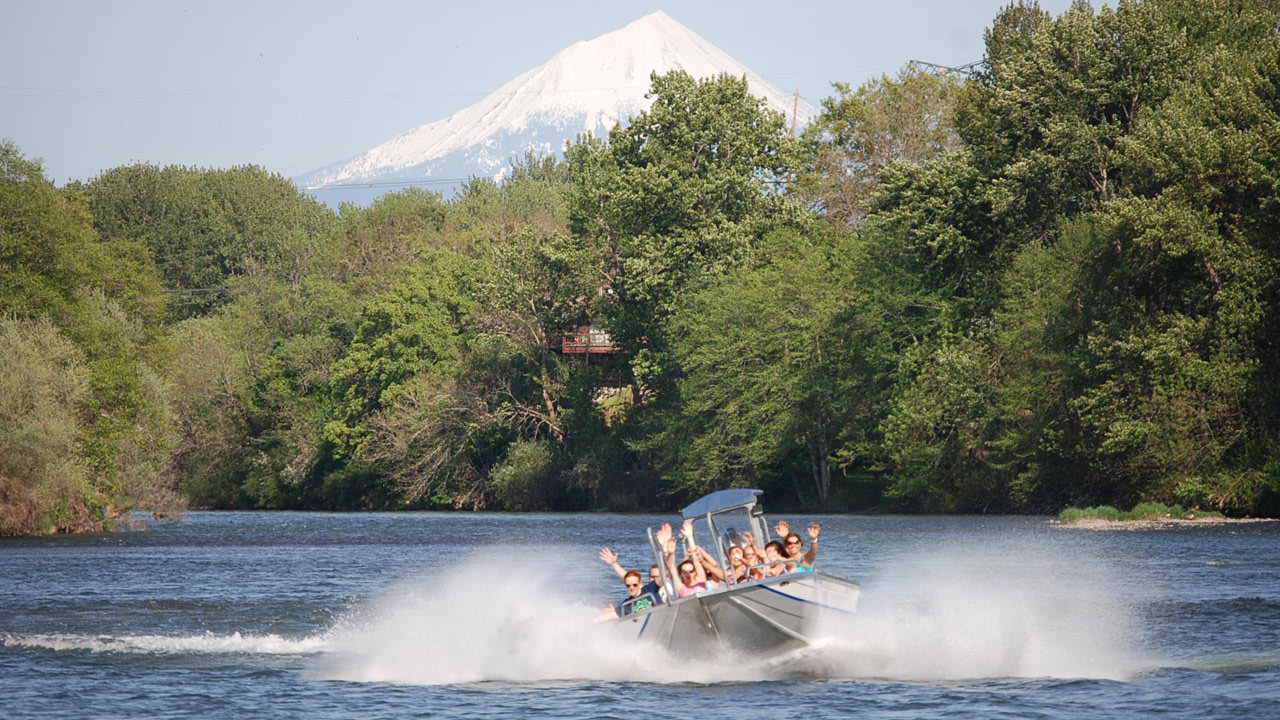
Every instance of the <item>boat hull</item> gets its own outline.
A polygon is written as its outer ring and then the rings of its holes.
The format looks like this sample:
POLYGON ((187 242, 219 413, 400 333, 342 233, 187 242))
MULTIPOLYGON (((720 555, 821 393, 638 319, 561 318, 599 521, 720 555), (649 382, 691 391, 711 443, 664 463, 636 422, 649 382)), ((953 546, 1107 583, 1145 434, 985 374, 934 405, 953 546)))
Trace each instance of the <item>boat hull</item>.
POLYGON ((708 655, 725 649, 754 653, 768 653, 784 651, 812 643, 819 635, 821 622, 831 617, 852 614, 856 609, 860 588, 853 581, 819 572, 803 572, 719 589, 673 601, 642 613, 626 616, 620 622, 640 638, 660 643, 681 654, 708 655))

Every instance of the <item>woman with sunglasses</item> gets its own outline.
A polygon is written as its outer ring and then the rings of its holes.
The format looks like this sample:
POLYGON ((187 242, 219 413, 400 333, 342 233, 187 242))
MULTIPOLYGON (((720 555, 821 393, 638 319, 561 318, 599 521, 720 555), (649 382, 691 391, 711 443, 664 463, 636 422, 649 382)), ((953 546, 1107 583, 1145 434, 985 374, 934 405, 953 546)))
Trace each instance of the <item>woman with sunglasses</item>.
POLYGON ((692 557, 696 557, 697 547, 693 539, 692 521, 686 521, 682 530, 682 534, 691 546, 691 556, 686 558, 677 565, 675 561, 675 552, 677 544, 669 525, 665 525, 657 532, 657 539, 663 548, 664 556, 669 572, 673 578, 677 597, 686 597, 714 588, 714 582, 709 580, 701 563, 693 561, 692 557))
POLYGON ((813 571, 818 545, 818 538, 820 531, 820 525, 813 523, 806 529, 810 539, 810 545, 807 551, 803 550, 803 544, 799 535, 789 531, 789 524, 785 521, 779 521, 776 526, 777 534, 783 540, 788 572, 804 572, 813 571))

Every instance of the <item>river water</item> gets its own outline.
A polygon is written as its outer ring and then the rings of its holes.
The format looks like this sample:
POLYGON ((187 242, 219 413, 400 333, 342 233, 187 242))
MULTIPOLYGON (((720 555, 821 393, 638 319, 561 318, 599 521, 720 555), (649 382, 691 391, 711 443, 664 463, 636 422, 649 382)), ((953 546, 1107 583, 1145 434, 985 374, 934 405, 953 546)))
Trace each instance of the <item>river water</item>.
POLYGON ((7 718, 502 718, 760 717, 973 718, 1267 718, 1280 716, 1280 522, 1151 531, 1098 532, 1060 528, 1045 518, 840 516, 786 517, 795 525, 822 522, 819 567, 862 583, 860 611, 816 645, 777 659, 729 655, 695 663, 620 638, 613 627, 588 622, 598 609, 624 595, 620 580, 595 556, 603 544, 615 548, 630 567, 646 567, 643 528, 675 517, 595 514, 331 514, 198 512, 132 532, 0 541, 0 716, 7 718))

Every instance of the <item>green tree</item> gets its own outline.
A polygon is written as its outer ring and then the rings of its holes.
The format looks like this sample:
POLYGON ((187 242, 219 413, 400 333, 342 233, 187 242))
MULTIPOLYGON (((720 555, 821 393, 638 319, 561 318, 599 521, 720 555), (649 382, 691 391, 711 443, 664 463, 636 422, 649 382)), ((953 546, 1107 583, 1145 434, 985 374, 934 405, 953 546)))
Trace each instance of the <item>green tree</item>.
POLYGON ((403 390, 403 383, 421 372, 432 370, 447 373, 455 370, 461 359, 460 324, 472 305, 467 286, 467 269, 455 259, 442 255, 437 266, 421 266, 415 274, 366 303, 355 336, 346 352, 334 365, 331 375, 339 416, 325 426, 325 437, 334 447, 337 458, 349 454, 358 457, 361 445, 368 432, 365 422, 370 414, 387 405, 403 390))
POLYGON ((0 142, 0 308, 24 317, 50 316, 60 322, 66 322, 80 280, 66 250, 69 245, 83 245, 95 240, 86 211, 66 193, 59 192, 45 177, 40 163, 23 157, 19 148, 10 141, 0 142))
POLYGON ((369 418, 369 433, 362 447, 362 460, 386 473, 409 505, 477 509, 485 509, 492 497, 488 474, 511 439, 501 419, 489 409, 491 388, 465 374, 440 374, 427 371, 413 376, 389 402, 369 418))
MULTIPOLYGON (((83 467, 89 475, 78 486, 70 480, 60 485, 62 493, 40 512, 58 505, 59 521, 41 515, 40 524, 75 530, 99 528, 110 522, 114 513, 140 506, 167 511, 176 505, 162 471, 171 441, 167 399, 161 374, 164 358, 159 342, 162 302, 156 269, 136 244, 102 242, 92 227, 84 196, 76 188, 57 189, 45 177, 39 163, 23 159, 15 144, 5 142, 0 148, 0 267, 5 286, 0 291, 0 310, 17 322, 49 322, 78 349, 86 391, 72 400, 77 421, 75 454, 64 459, 68 466, 83 467)), ((8 483, 39 488, 45 481, 38 476, 13 476, 8 483)), ((65 352, 37 353, 34 360, 65 364, 65 352)), ((27 408, 15 405, 11 422, 22 422, 23 413, 45 402, 33 399, 27 408)), ((23 340, 23 332, 17 330, 9 339, 49 348, 48 341, 23 340)), ((34 376, 59 372, 24 364, 24 372, 34 376)), ((30 473, 42 472, 38 464, 27 464, 30 473)))
POLYGON ((770 187, 781 181, 795 165, 799 146, 784 133, 785 119, 750 94, 745 80, 726 76, 697 82, 682 71, 652 76, 652 107, 625 127, 615 127, 606 143, 587 139, 570 146, 566 158, 576 186, 570 202, 570 228, 597 253, 602 286, 610 291, 604 310, 611 332, 634 352, 641 383, 651 389, 660 384, 668 358, 661 322, 682 300, 686 287, 739 265, 767 230, 777 225, 781 216, 794 216, 785 199, 770 187))
MULTIPOLYGON (((983 203, 959 214, 977 222, 955 223, 953 211, 924 213, 928 171, 887 181, 882 207, 867 224, 886 257, 901 257, 904 243, 913 268, 944 270, 921 274, 920 293, 952 318, 918 356, 934 359, 902 368, 899 401, 886 424, 886 436, 917 437, 935 453, 931 467, 968 469, 1015 505, 1072 501, 1125 503, 1145 499, 1211 504, 1238 510, 1257 506, 1277 490, 1270 413, 1276 395, 1270 367, 1276 256, 1263 228, 1275 214, 1275 109, 1277 12, 1258 3, 1123 2, 1095 13, 1082 4, 1053 20, 1026 4, 1002 12, 988 36, 987 68, 964 92, 956 119, 970 159, 960 161, 983 203), (930 379, 951 377, 984 389, 941 424, 911 411, 908 399, 934 392, 956 395, 930 379), (935 262, 955 248, 971 251, 973 273, 935 262), (980 429, 973 434, 902 433, 903 428, 980 429), (951 436, 967 438, 958 446, 942 442, 951 436), (937 355, 958 346, 961 354, 937 355)), ((896 486, 922 497, 959 497, 946 482, 899 466, 920 483, 896 486)))
POLYGON ((480 306, 475 315, 478 345, 483 345, 490 360, 501 368, 495 375, 495 382, 501 375, 507 400, 504 404, 522 437, 549 437, 562 447, 565 441, 561 401, 571 366, 558 354, 564 334, 588 321, 598 293, 590 273, 590 256, 581 245, 562 235, 539 237, 526 228, 492 245, 487 258, 490 269, 477 281, 477 294, 480 306))
POLYGON ((411 283, 415 267, 431 262, 433 247, 449 245, 441 235, 446 209, 436 194, 417 191, 388 194, 368 208, 346 207, 339 231, 291 244, 291 261, 263 267, 246 278, 249 288, 210 314, 178 323, 169 335, 175 358, 175 408, 183 431, 174 461, 176 475, 197 505, 220 507, 307 508, 384 507, 395 503, 384 483, 357 462, 349 473, 350 452, 337 459, 325 437, 325 425, 347 415, 342 396, 333 396, 334 372, 360 330, 363 307, 398 284, 411 283))
POLYGON ((899 509, 929 512, 986 511, 1007 509, 1001 478, 990 470, 986 447, 993 389, 988 372, 989 364, 980 343, 948 335, 936 341, 911 347, 900 364, 899 375, 904 378, 895 389, 891 410, 883 425, 885 448, 894 478, 885 495, 899 509))
POLYGON ((1053 21, 1045 20, 1035 3, 1012 5, 999 15, 987 37, 989 46, 984 73, 963 93, 956 111, 959 133, 983 170, 998 177, 1002 203, 1019 216, 1028 238, 1049 238, 1060 218, 1095 209, 1124 192, 1128 179, 1119 169, 1120 140, 1134 131, 1142 110, 1158 105, 1173 89, 1187 59, 1187 38, 1177 27, 1162 21, 1160 3, 1120 2, 1115 8, 1105 7, 1097 14, 1081 2, 1053 21))
POLYGON ((480 235, 509 233, 519 227, 526 227, 538 233, 547 234, 566 231, 569 193, 571 186, 568 165, 553 155, 542 155, 530 150, 521 158, 513 159, 505 176, 500 182, 487 178, 473 178, 463 185, 457 196, 450 203, 449 212, 451 223, 460 229, 480 235))
POLYGON ((299 253, 305 254, 315 238, 333 228, 334 216, 317 202, 298 191, 289 180, 251 165, 224 170, 202 170, 177 166, 159 167, 143 164, 110 169, 88 184, 87 191, 94 222, 105 241, 140 241, 148 248, 168 290, 181 292, 182 303, 174 308, 177 318, 204 311, 226 300, 226 292, 244 283, 246 276, 269 266, 281 268, 297 264, 299 253))
POLYGON ((820 233, 804 237, 790 230, 771 234, 760 251, 759 263, 736 270, 690 297, 672 319, 675 352, 681 359, 678 410, 668 417, 660 443, 679 463, 680 488, 693 495, 741 482, 755 483, 781 475, 791 480, 788 460, 800 454, 819 506, 825 506, 832 494, 832 463, 842 427, 863 407, 848 372, 858 353, 839 316, 860 300, 844 249, 820 233))
POLYGON ((881 170, 895 161, 921 165, 960 146, 952 119, 954 100, 961 82, 950 74, 929 73, 908 65, 894 79, 884 76, 867 82, 855 91, 846 83, 832 83, 838 95, 822 100, 823 112, 806 128, 802 138, 809 156, 804 169, 797 176, 791 191, 819 213, 854 229, 869 212, 881 170))
POLYGON ((88 398, 89 389, 83 354, 48 320, 20 320, 10 314, 0 315, 0 536, 29 535, 56 530, 72 531, 100 525, 101 516, 97 511, 107 502, 95 486, 93 473, 83 456, 80 445, 82 403, 88 398))

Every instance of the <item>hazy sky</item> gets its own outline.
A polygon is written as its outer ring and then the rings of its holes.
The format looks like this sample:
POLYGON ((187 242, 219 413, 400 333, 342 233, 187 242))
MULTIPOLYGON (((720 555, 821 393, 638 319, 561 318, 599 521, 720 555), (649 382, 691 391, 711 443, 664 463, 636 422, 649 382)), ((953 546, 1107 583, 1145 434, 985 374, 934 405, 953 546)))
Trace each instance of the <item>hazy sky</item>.
MULTIPOLYGON (((137 162, 215 167, 256 164, 289 177, 349 158, 414 127, 443 118, 475 102, 574 42, 595 38, 659 8, 775 84, 818 103, 838 80, 856 86, 881 73, 893 74, 909 59, 956 65, 981 59, 983 31, 1006 0, 850 0, 619 2, 560 0, 505 1, 313 0, 0 0, 5 29, 0 47, 0 137, 14 140, 27 158, 43 158, 47 175, 59 185, 74 179, 89 180, 107 168, 137 162)), ((1041 6, 1057 15, 1071 0, 1041 0, 1041 6)))

